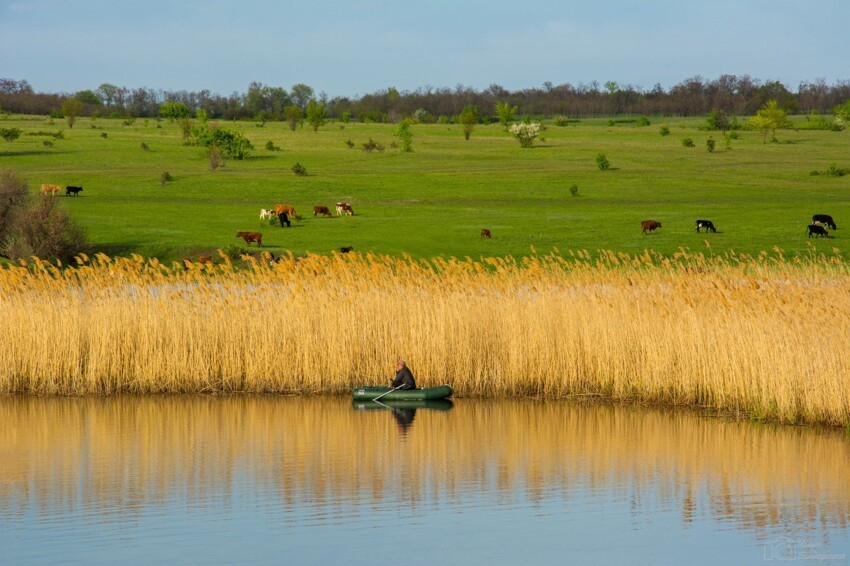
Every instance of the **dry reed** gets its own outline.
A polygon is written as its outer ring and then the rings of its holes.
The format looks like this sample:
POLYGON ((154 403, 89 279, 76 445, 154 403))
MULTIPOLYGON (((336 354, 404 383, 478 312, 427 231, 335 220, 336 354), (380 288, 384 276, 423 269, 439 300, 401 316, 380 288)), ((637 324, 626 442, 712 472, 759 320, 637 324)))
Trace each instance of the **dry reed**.
POLYGON ((288 257, 274 264, 248 258, 248 268, 237 270, 223 254, 219 265, 168 266, 141 258, 80 257, 72 270, 37 261, 0 270, 0 309, 4 323, 0 329, 0 393, 80 395, 122 392, 340 392, 358 384, 389 381, 395 357, 406 358, 423 386, 450 383, 460 396, 598 396, 620 400, 708 406, 786 422, 849 424, 850 273, 839 252, 785 258, 780 254, 706 256, 682 251, 672 257, 603 252, 593 257, 586 251, 522 258, 419 260, 368 255, 288 257))

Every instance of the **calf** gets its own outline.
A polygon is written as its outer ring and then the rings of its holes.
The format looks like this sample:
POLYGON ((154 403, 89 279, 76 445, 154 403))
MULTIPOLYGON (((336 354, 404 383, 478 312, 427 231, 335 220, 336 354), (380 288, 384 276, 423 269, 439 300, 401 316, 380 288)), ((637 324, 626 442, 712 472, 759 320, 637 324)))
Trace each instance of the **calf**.
POLYGON ((79 192, 83 191, 83 187, 81 186, 66 186, 66 196, 78 196, 79 192))
POLYGON ((837 227, 831 215, 823 214, 815 214, 812 218, 812 224, 816 224, 825 225, 834 230, 838 228, 837 227))
POLYGON ((700 233, 701 228, 705 228, 706 232, 711 232, 716 233, 716 229, 712 221, 708 220, 696 220, 696 233, 700 233))
POLYGON ((257 242, 258 247, 262 247, 262 233, 254 232, 238 231, 235 237, 240 237, 244 239, 247 246, 252 242, 257 242))
POLYGON ((814 235, 817 237, 828 237, 828 233, 824 227, 814 224, 812 224, 807 227, 808 229, 808 237, 810 238, 814 235))
POLYGON ((270 219, 273 218, 276 214, 274 210, 270 209, 261 209, 260 216, 259 215, 260 220, 270 219))
POLYGON ((645 220, 641 222, 641 224, 643 233, 646 234, 649 232, 652 232, 658 228, 662 227, 662 223, 657 221, 651 220, 645 220))
POLYGON ((314 218, 321 214, 324 217, 333 217, 329 210, 327 206, 313 206, 314 214, 313 212, 314 218))
POLYGON ((484 238, 490 239, 491 237, 491 232, 489 229, 483 228, 485 229, 481 229, 481 233, 480 237, 483 239, 484 238))

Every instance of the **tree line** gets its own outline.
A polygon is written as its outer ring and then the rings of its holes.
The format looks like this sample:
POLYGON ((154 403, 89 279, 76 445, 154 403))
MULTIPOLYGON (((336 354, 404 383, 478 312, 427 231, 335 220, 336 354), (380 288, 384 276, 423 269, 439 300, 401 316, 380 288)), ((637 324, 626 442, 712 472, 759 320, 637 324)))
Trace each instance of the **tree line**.
POLYGON ((521 114, 529 116, 563 116, 574 118, 628 114, 634 115, 699 116, 716 109, 731 115, 754 115, 768 100, 775 100, 788 114, 831 113, 834 107, 850 100, 850 81, 842 80, 828 85, 824 79, 800 83, 795 92, 779 81, 760 81, 749 76, 723 75, 714 80, 706 80, 699 76, 691 77, 668 89, 658 84, 648 90, 614 81, 574 85, 546 83, 539 87, 511 91, 495 83, 480 91, 462 84, 452 88, 421 87, 413 91, 400 91, 393 87, 354 97, 331 97, 303 83, 294 84, 288 89, 252 81, 244 93, 235 92, 226 96, 203 90, 195 92, 121 87, 106 82, 94 89, 70 93, 38 93, 28 81, 0 78, 0 110, 13 113, 62 116, 70 100, 81 116, 158 117, 164 104, 178 105, 194 115, 200 111, 207 118, 235 120, 291 120, 296 111, 306 112, 310 102, 321 105, 328 119, 393 122, 409 117, 421 122, 454 121, 465 108, 472 106, 482 109, 481 120, 494 119, 493 110, 499 102, 517 106, 521 114))

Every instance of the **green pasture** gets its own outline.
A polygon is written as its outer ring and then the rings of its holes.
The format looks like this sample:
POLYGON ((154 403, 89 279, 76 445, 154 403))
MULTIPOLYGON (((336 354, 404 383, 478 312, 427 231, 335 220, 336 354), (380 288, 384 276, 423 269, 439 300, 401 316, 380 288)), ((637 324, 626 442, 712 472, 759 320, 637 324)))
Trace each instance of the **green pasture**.
POLYGON ((742 130, 727 150, 720 132, 702 131, 703 119, 654 118, 648 128, 625 123, 609 127, 607 119, 585 120, 562 127, 549 124, 534 148, 524 149, 498 125, 478 126, 466 142, 460 125, 412 125, 414 153, 402 153, 394 125, 329 123, 314 133, 308 126, 293 132, 283 123, 223 122, 221 126, 243 132, 255 146, 250 158, 211 171, 203 148, 184 146, 179 126, 166 120, 138 119, 129 126, 119 119, 78 119, 72 130, 60 119, 12 116, 0 119, 0 127, 21 129, 23 133, 15 142, 0 141, 0 169, 12 168, 27 178, 34 193, 41 183, 84 186, 79 198, 60 196, 61 205, 86 229, 94 250, 123 255, 134 252, 167 260, 204 255, 217 248, 245 247, 235 231, 261 231, 266 249, 275 253, 326 253, 345 245, 359 251, 427 257, 515 255, 574 250, 656 251, 671 254, 681 247, 703 252, 707 240, 713 253, 772 251, 776 246, 791 254, 815 249, 829 253, 850 241, 850 176, 812 176, 809 171, 850 167, 850 131, 778 130, 778 142, 763 144, 761 134, 742 130), (260 208, 272 208, 277 203, 293 204, 301 217, 288 230, 259 221, 260 208), (807 239, 806 226, 814 213, 833 214, 839 227, 828 239, 807 239), (351 203, 354 217, 312 218, 313 205, 333 207, 337 200, 351 203), (720 232, 716 234, 696 234, 693 222, 696 218, 712 219, 720 232), (652 235, 641 234, 641 220, 658 219, 664 226, 652 235), (386 150, 367 153, 360 146, 370 138, 384 145, 386 150), (600 172, 594 159, 601 151, 610 161, 611 169, 600 172), (308 176, 299 178, 290 170, 297 161, 307 168, 308 176), (167 170, 175 179, 161 187, 159 174, 167 170), (32 133, 64 131, 64 140, 32 133), (712 154, 705 147, 710 135, 718 142, 712 154), (491 229, 492 240, 480 239, 481 228, 491 229), (693 138, 696 147, 682 147, 685 137, 693 138), (668 137, 658 133, 662 124, 671 128, 668 137), (281 151, 265 150, 269 140, 281 151), (570 194, 570 185, 578 185, 578 196, 570 194))

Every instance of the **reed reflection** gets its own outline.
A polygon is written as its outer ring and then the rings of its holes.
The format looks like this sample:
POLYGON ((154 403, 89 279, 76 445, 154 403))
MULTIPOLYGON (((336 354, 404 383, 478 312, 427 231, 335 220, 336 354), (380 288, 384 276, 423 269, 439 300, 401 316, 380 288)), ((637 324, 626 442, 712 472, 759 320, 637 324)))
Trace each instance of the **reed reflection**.
POLYGON ((793 427, 776 427, 700 417, 690 412, 563 402, 465 400, 450 411, 410 407, 404 412, 353 407, 349 398, 153 396, 106 398, 2 398, 0 412, 0 521, 27 511, 43 519, 81 509, 125 517, 177 500, 201 508, 241 492, 264 493, 263 504, 312 514, 316 521, 338 520, 353 510, 364 512, 380 503, 402 499, 413 508, 471 500, 471 494, 490 494, 501 502, 535 503, 549 499, 589 500, 602 495, 629 502, 635 514, 677 509, 684 524, 701 519, 728 522, 736 527, 769 535, 789 525, 816 532, 834 528, 846 529, 850 510, 850 447, 839 432, 793 427), (405 442, 387 442, 403 433, 405 442))

